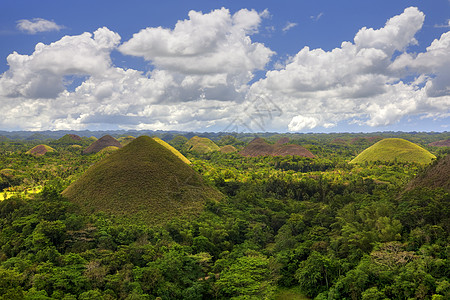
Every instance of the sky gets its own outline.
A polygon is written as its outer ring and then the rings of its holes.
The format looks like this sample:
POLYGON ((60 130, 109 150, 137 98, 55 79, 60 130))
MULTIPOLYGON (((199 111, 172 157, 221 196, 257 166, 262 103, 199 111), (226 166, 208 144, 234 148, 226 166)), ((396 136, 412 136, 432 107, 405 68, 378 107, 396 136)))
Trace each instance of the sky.
POLYGON ((207 132, 314 132, 449 131, 450 121, 450 0, 409 1, 261 0, 257 1, 173 0, 160 1, 130 0, 61 1, 1 0, 0 8, 0 130, 163 130, 207 132))

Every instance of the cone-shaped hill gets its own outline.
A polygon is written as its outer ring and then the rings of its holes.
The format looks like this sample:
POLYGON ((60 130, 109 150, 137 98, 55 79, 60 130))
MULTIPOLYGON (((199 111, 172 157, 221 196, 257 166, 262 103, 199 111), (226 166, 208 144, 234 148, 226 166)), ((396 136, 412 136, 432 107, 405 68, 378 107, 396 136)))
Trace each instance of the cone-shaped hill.
POLYGON ((44 155, 49 152, 53 152, 56 150, 51 147, 46 145, 38 145, 34 147, 26 152, 28 154, 30 154, 36 156, 40 156, 44 155))
POLYGON ((428 151, 417 145, 404 139, 396 138, 387 138, 378 142, 366 149, 353 159, 350 163, 359 163, 379 161, 386 162, 392 161, 405 162, 414 162, 422 164, 429 164, 435 156, 428 151))
POLYGON ((425 169, 423 173, 420 174, 409 183, 407 187, 407 191, 413 189, 417 187, 442 188, 450 192, 450 155, 448 154, 444 157, 439 159, 425 169))
POLYGON ((282 144, 278 143, 274 145, 272 144, 268 144, 264 139, 260 138, 256 138, 248 144, 243 150, 238 153, 244 156, 250 157, 263 156, 284 156, 293 155, 306 157, 313 158, 315 157, 310 151, 303 147, 299 145, 293 144, 282 144))
POLYGON ((184 162, 190 165, 191 163, 187 158, 176 149, 166 142, 157 137, 153 137, 154 140, 169 150, 184 162))
POLYGON ((84 154, 97 153, 101 151, 102 149, 113 146, 115 147, 122 148, 122 146, 119 141, 116 140, 116 139, 109 135, 105 135, 99 139, 94 142, 82 152, 84 154))
POLYGON ((56 144, 64 145, 81 144, 82 142, 82 138, 79 136, 75 134, 67 134, 62 137, 54 142, 56 144))
POLYGON ((114 152, 88 169, 79 179, 71 184, 63 193, 68 199, 80 205, 81 209, 87 212, 96 211, 103 211, 111 214, 132 216, 151 224, 160 224, 174 216, 189 216, 200 212, 207 199, 217 199, 221 196, 217 191, 207 186, 200 175, 169 150, 148 136, 141 136, 122 148, 114 152))
POLYGON ((188 151, 190 151, 200 153, 207 153, 215 151, 219 151, 220 149, 214 142, 207 138, 197 137, 199 136, 194 136, 184 145, 188 151))
POLYGON ((219 151, 222 153, 232 153, 237 151, 237 150, 234 146, 230 145, 226 145, 222 147, 221 147, 219 151))

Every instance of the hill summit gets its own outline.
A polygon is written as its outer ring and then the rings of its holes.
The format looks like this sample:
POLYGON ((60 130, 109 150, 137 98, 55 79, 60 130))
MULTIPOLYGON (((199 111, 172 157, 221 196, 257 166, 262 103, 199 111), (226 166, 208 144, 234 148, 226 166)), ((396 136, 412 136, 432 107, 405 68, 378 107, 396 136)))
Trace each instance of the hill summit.
POLYGON ((54 152, 55 150, 55 149, 49 146, 41 144, 42 145, 38 145, 27 151, 26 153, 29 154, 36 156, 40 156, 44 155, 49 152, 54 152))
POLYGON ((220 149, 214 142, 207 138, 197 137, 199 136, 194 136, 184 145, 188 151, 190 151, 200 153, 207 153, 215 151, 219 151, 220 149))
POLYGON ((418 145, 406 140, 398 138, 387 138, 378 142, 361 152, 358 156, 353 159, 350 163, 359 163, 379 161, 386 162, 394 161, 403 162, 413 162, 421 164, 429 164, 435 157, 433 154, 419 146, 418 145))
POLYGON ((125 215, 132 216, 151 224, 161 223, 173 216, 189 216, 200 212, 207 199, 216 199, 221 195, 205 184, 201 176, 168 149, 148 136, 141 136, 122 148, 114 152, 88 169, 81 177, 70 185, 63 193, 68 199, 80 205, 81 209, 88 212, 93 211, 101 211, 118 215, 125 215))
POLYGON ((88 147, 84 150, 83 149, 83 154, 97 153, 101 151, 102 149, 113 146, 113 147, 122 148, 122 144, 113 137, 109 135, 106 135, 95 141, 88 147))

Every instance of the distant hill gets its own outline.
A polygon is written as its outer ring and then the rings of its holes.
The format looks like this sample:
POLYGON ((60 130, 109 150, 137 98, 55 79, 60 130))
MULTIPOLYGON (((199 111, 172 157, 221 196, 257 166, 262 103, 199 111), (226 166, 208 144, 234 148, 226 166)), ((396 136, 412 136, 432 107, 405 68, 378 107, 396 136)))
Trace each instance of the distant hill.
POLYGON ((185 143, 184 148, 185 146, 187 151, 188 151, 200 153, 207 153, 215 151, 219 151, 220 149, 214 142, 207 138, 197 137, 199 136, 193 136, 189 141, 185 143))
POLYGON ((276 143, 276 145, 281 145, 289 143, 289 141, 290 141, 288 137, 283 137, 279 139, 276 143))
POLYGON ((420 174, 409 183, 407 187, 407 190, 413 189, 418 187, 439 188, 443 188, 450 192, 450 155, 448 154, 444 157, 439 159, 425 169, 423 173, 420 174))
POLYGON ((291 144, 284 144, 285 140, 283 139, 280 143, 272 144, 267 143, 264 139, 260 138, 256 138, 248 144, 239 154, 249 157, 264 156, 281 156, 294 155, 313 158, 314 156, 310 151, 303 147, 299 145, 291 144))
POLYGON ((222 147, 221 147, 219 151, 222 153, 232 153, 237 151, 237 150, 234 146, 230 145, 226 145, 222 147))
POLYGON ((83 142, 82 138, 79 136, 75 134, 67 134, 53 142, 52 143, 52 144, 63 145, 70 145, 77 144, 81 145, 83 142))
POLYGON ((154 140, 169 150, 184 162, 190 165, 191 163, 187 158, 176 149, 166 142, 157 137, 153 137, 154 140))
POLYGON ((118 148, 122 148, 122 146, 119 141, 116 140, 116 139, 109 135, 105 135, 99 139, 94 142, 82 152, 84 154, 97 153, 101 151, 102 149, 113 146, 118 148))
POLYGON ((450 139, 445 139, 447 140, 442 140, 434 142, 428 144, 429 146, 440 147, 450 147, 450 139))
POLYGON ((38 145, 34 147, 26 152, 28 154, 30 154, 36 156, 40 156, 44 155, 49 152, 55 152, 55 148, 54 150, 52 147, 45 145, 38 145))
POLYGON ((120 137, 117 139, 122 145, 123 146, 127 145, 129 143, 135 139, 135 137, 129 135, 129 136, 120 137))
POLYGON ((76 181, 71 184, 63 193, 67 198, 76 203, 86 212, 95 211, 102 211, 118 215, 125 215, 132 216, 151 224, 160 224, 175 216, 181 217, 194 215, 201 211, 206 200, 210 199, 215 200, 220 197, 220 193, 206 185, 200 175, 188 165, 181 160, 169 150, 148 136, 141 136, 122 148, 114 152, 91 167, 76 181))
POLYGON ((429 164, 435 156, 428 151, 419 146, 418 145, 403 139, 397 138, 387 138, 378 142, 366 149, 353 159, 350 163, 359 163, 379 161, 387 162, 391 161, 406 162, 414 162, 422 164, 429 164))

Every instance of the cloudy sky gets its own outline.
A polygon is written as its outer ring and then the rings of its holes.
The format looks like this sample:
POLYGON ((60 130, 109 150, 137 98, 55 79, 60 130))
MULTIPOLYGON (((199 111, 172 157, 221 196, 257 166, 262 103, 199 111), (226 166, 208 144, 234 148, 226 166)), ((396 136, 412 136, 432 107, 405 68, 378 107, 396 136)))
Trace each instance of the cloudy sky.
POLYGON ((386 131, 449 131, 450 123, 450 0, 414 1, 345 1, 325 0, 313 1, 261 0, 257 1, 171 0, 164 1, 122 0, 35 1, 1 0, 0 8, 0 130, 133 129, 204 131, 355 132, 386 131))

